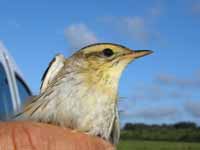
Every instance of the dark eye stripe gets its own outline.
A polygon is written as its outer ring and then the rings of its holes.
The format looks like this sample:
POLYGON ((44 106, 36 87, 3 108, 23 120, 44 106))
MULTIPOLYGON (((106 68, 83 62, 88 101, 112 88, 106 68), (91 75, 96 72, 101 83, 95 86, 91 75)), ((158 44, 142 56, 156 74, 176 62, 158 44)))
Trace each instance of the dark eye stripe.
POLYGON ((113 55, 114 53, 112 49, 108 48, 104 49, 103 52, 104 56, 109 57, 113 55))

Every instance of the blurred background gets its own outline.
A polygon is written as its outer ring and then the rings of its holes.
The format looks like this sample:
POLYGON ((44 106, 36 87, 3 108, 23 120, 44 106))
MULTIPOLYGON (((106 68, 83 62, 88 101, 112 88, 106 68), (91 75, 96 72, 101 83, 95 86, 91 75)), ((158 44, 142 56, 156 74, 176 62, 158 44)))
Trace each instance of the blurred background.
MULTIPOLYGON (((132 132, 135 128, 144 132, 143 128, 155 129, 153 125, 158 125, 155 131, 166 129, 164 133, 160 131, 158 134, 164 135, 172 126, 175 130, 174 134, 179 133, 175 125, 179 123, 184 126, 184 131, 187 125, 195 130, 190 130, 197 134, 195 139, 200 139, 199 124, 200 126, 200 24, 200 0, 142 0, 138 1, 134 0, 125 0, 121 1, 107 0, 96 1, 88 0, 81 1, 75 0, 63 0, 57 1, 53 0, 33 1, 22 0, 18 1, 4 0, 0 0, 0 40, 13 56, 24 76, 34 94, 38 94, 39 90, 41 77, 51 60, 57 53, 61 53, 68 57, 74 52, 85 45, 98 42, 111 42, 121 44, 133 49, 147 49, 154 50, 154 54, 135 61, 127 67, 123 75, 120 82, 119 94, 121 98, 119 102, 121 125, 132 132)), ((131 140, 135 138, 135 132, 130 136, 121 136, 131 140)), ((142 140, 149 139, 145 136, 141 138, 142 140)), ((189 132, 184 132, 185 137, 189 132)), ((129 149, 120 146, 121 149, 129 149)))

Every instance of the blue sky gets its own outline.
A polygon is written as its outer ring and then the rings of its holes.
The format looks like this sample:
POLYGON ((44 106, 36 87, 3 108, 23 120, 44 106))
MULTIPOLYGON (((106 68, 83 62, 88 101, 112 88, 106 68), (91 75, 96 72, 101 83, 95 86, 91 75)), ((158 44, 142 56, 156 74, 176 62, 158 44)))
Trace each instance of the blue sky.
POLYGON ((4 0, 0 0, 0 39, 12 54, 27 80, 34 93, 38 92, 40 84, 40 79, 49 62, 55 54, 62 53, 67 57, 79 48, 87 44, 97 42, 112 42, 121 44, 133 49, 151 49, 155 52, 153 55, 139 59, 128 66, 121 79, 119 91, 121 98, 120 102, 121 118, 122 123, 127 122, 166 123, 171 123, 179 121, 194 121, 200 124, 200 59, 200 1, 196 0, 153 0, 149 1, 145 0, 135 1, 137 0, 109 1, 103 0, 99 1, 85 0, 86 1, 68 0, 31 1, 23 0, 18 1, 4 0))

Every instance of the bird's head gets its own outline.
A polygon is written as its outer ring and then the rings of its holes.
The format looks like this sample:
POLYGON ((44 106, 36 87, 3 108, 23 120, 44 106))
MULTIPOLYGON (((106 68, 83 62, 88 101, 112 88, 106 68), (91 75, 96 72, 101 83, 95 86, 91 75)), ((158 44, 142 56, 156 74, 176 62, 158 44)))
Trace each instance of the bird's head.
POLYGON ((141 57, 152 53, 152 51, 150 50, 132 50, 128 48, 121 45, 109 43, 96 43, 98 44, 93 44, 85 47, 81 49, 73 55, 72 56, 73 59, 76 60, 77 64, 79 64, 79 67, 86 70, 91 71, 90 73, 96 76, 103 77, 104 80, 112 81, 116 82, 117 79, 117 83, 121 75, 122 71, 126 68, 127 64, 128 64, 134 60, 141 57))

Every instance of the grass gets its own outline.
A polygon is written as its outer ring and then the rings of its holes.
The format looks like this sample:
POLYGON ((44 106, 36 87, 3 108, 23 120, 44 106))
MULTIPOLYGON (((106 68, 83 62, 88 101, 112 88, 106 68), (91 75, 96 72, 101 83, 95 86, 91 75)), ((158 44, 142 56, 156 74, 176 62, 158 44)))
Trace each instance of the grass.
POLYGON ((200 143, 194 143, 178 142, 168 142, 152 141, 142 141, 126 140, 121 140, 118 146, 117 150, 200 150, 200 143))

